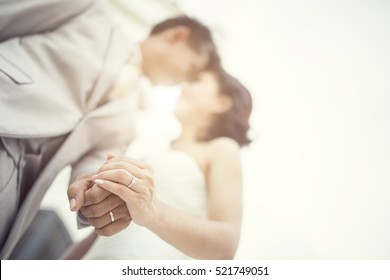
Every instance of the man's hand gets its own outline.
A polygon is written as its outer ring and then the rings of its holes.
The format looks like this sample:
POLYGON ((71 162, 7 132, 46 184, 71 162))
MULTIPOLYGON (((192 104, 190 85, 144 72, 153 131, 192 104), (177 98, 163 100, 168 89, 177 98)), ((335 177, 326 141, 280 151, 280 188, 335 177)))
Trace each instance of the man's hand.
POLYGON ((89 174, 91 175, 78 176, 74 182, 69 187, 67 192, 71 211, 77 211, 83 206, 85 198, 84 196, 85 192, 93 185, 92 179, 93 181, 93 174, 89 174))
MULTIPOLYGON (((99 186, 93 183, 94 174, 89 175, 79 176, 71 185, 68 190, 68 196, 70 203, 70 207, 72 211, 79 211, 87 219, 91 226, 94 226, 97 234, 105 236, 110 236, 122 230, 128 226, 132 220, 128 210, 124 201, 117 196, 105 190, 99 186)), ((117 157, 113 154, 109 154, 107 157, 107 162, 117 157)))
POLYGON ((87 218, 90 224, 96 228, 95 232, 100 235, 106 236, 110 236, 117 233, 127 227, 132 220, 127 207, 124 201, 116 195, 113 194, 96 185, 94 185, 86 191, 84 197, 84 205, 80 209, 81 214, 86 218, 87 218))

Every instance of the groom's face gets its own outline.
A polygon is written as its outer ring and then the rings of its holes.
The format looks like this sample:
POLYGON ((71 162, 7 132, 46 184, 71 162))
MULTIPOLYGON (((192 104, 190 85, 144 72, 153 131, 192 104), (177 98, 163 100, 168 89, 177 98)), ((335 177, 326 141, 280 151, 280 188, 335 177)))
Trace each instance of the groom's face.
POLYGON ((145 73, 153 84, 173 85, 178 84, 184 81, 191 81, 201 71, 205 68, 209 61, 209 52, 207 48, 203 50, 199 51, 194 50, 188 43, 188 36, 178 30, 173 29, 153 39, 153 46, 145 58, 146 66, 145 73))
POLYGON ((183 41, 176 44, 171 47, 167 52, 165 58, 165 66, 162 70, 161 80, 167 84, 177 84, 184 81, 192 81, 198 74, 201 71, 205 68, 208 62, 209 58, 207 52, 198 52, 193 49, 189 46, 187 42, 183 41))

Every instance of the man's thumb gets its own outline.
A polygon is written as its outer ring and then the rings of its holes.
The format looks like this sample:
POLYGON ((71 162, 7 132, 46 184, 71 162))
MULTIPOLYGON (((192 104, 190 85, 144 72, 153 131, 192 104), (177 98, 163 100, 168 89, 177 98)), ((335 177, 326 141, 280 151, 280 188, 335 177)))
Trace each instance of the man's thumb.
POLYGON ((71 197, 69 201, 70 205, 70 210, 73 211, 77 211, 83 206, 84 202, 84 190, 80 190, 72 197, 71 197))
POLYGON ((110 160, 117 157, 114 153, 108 153, 107 156, 107 160, 110 160))

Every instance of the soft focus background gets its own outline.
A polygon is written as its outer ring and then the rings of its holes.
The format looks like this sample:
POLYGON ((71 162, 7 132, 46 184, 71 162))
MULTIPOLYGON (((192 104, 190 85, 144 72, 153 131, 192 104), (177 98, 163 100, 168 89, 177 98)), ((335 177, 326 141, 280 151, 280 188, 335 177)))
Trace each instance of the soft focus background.
MULTIPOLYGON (((254 102, 251 134, 255 140, 252 145, 242 151, 244 170, 244 212, 241 241, 236 259, 390 259, 390 51, 390 2, 385 0, 333 0, 321 1, 299 0, 196 0, 111 0, 113 13, 124 25, 129 36, 136 41, 144 39, 152 25, 170 16, 186 13, 203 21, 213 30, 226 69, 241 80, 252 93, 254 102)), ((170 134, 175 128, 169 120, 169 109, 176 94, 169 94, 170 89, 154 89, 152 112, 139 114, 140 134, 151 141, 137 141, 132 149, 140 150, 154 144, 152 135, 170 134), (160 121, 156 127, 156 115, 160 121)), ((66 193, 69 167, 58 176, 43 203, 43 207, 56 209, 64 220, 75 240, 82 238, 90 229, 77 231, 74 214, 69 211, 66 193)))

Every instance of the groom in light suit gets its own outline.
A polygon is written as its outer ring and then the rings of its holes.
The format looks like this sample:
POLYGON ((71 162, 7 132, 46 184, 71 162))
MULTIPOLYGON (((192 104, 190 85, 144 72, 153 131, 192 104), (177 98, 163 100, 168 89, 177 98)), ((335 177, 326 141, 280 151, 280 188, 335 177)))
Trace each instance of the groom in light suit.
MULTIPOLYGON (((196 49, 182 42, 194 41, 188 27, 168 25, 157 31, 139 45, 129 43, 109 16, 104 1, 82 0, 0 1, 0 237, 1 259, 8 258, 40 207, 41 200, 58 172, 69 163, 72 167, 71 183, 71 208, 78 209, 82 206, 80 199, 85 191, 91 188, 91 177, 102 163, 109 152, 120 154, 133 138, 133 114, 136 102, 136 95, 131 93, 137 88, 139 75, 144 74, 154 83, 173 84, 192 77, 209 64, 214 54, 214 44, 208 33, 206 47, 196 49)), ((107 227, 111 235, 129 225, 130 219, 122 219, 107 227)), ((101 213, 108 213, 112 210, 96 195, 95 202, 101 213)))

